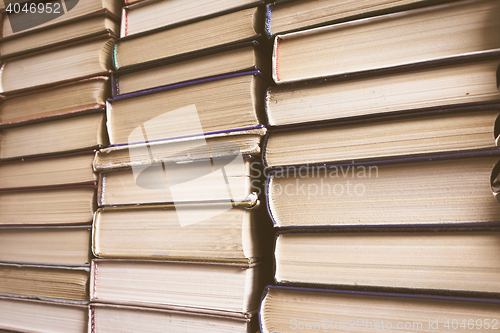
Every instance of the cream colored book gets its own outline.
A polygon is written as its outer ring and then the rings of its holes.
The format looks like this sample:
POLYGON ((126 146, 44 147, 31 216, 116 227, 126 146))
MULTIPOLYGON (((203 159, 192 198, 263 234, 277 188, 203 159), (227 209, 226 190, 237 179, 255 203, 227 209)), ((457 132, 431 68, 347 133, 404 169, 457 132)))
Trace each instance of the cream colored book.
POLYGON ((277 83, 292 82, 303 80, 385 68, 422 62, 449 57, 455 57, 500 48, 500 40, 496 33, 500 25, 495 14, 500 9, 500 3, 495 0, 466 0, 446 4, 422 8, 327 26, 283 35, 277 35, 275 39, 273 62, 273 77, 277 83))
POLYGON ((498 303, 485 300, 461 298, 436 298, 405 295, 358 293, 308 289, 298 289, 269 286, 262 302, 259 316, 262 333, 269 333, 273 332, 290 333, 298 331, 302 327, 303 331, 314 330, 352 332, 392 332, 397 330, 407 332, 442 332, 450 330, 463 331, 471 329, 480 332, 487 332, 499 326, 498 319, 500 312, 500 307, 498 303))
POLYGON ((4 94, 10 94, 60 83, 68 82, 72 80, 88 78, 88 77, 108 74, 112 67, 111 60, 111 55, 114 39, 105 36, 80 42, 79 44, 68 46, 64 48, 50 48, 37 53, 27 55, 20 58, 14 58, 2 64, 2 70, 0 76, 0 92, 4 94))
POLYGON ((372 16, 376 13, 403 10, 414 4, 425 3, 425 1, 418 0, 349 0, 345 1, 319 0, 303 0, 299 1, 279 1, 270 6, 268 33, 270 35, 278 34, 287 31, 303 29, 307 27, 325 24, 332 21, 348 20, 360 16, 372 16))
POLYGON ((402 116, 396 119, 373 119, 369 122, 357 123, 338 126, 334 124, 326 124, 322 127, 308 127, 286 131, 271 131, 268 138, 264 157, 268 167, 302 164, 312 164, 325 163, 333 161, 342 161, 385 158, 393 156, 453 152, 496 147, 498 141, 497 136, 500 131, 497 127, 498 117, 500 113, 496 104, 491 106, 472 107, 467 111, 429 115, 412 115, 402 116))
POLYGON ((98 258, 120 258, 221 261, 249 263, 270 255, 271 237, 272 237, 271 226, 262 207, 252 209, 242 208, 231 208, 231 203, 221 204, 183 206, 179 205, 164 207, 159 206, 142 208, 132 206, 127 208, 106 208, 98 210, 94 219, 93 252, 98 258))
POLYGON ((11 262, 31 264, 55 265, 68 266, 81 266, 90 263, 91 255, 90 248, 91 230, 90 226, 83 226, 67 227, 32 227, 4 228, 0 229, 0 262, 11 262))
POLYGON ((0 144, 0 159, 7 159, 18 158, 23 156, 38 155, 74 151, 100 147, 107 144, 107 138, 104 128, 105 115, 101 112, 95 112, 74 117, 33 124, 17 127, 11 127, 3 129, 0 144))
POLYGON ((58 155, 45 158, 40 158, 16 160, 9 162, 0 163, 0 189, 26 188, 41 187, 56 185, 90 183, 95 183, 97 180, 97 176, 93 171, 92 166, 94 155, 93 150, 81 153, 58 155))
POLYGON ((87 333, 88 321, 88 306, 80 305, 64 304, 60 303, 10 298, 0 298, 0 328, 17 332, 43 332, 66 333, 70 332, 79 333, 87 333))
POLYGON ((24 298, 41 299, 50 299, 63 301, 84 302, 89 300, 88 288, 89 276, 89 268, 84 266, 80 267, 50 266, 8 264, 0 263, 0 276, 2 283, 0 286, 0 294, 6 294, 24 298))
MULTIPOLYGON (((27 12, 21 10, 16 14, 13 1, 11 7, 11 17, 7 16, 3 11, 3 20, 2 37, 6 37, 37 29, 64 22, 69 21, 88 14, 106 10, 113 14, 117 18, 121 17, 122 0, 103 0, 67 1, 52 0, 45 2, 44 18, 37 12, 33 13, 28 10, 27 12), (50 10, 53 15, 46 15, 50 10), (14 26, 11 20, 14 16, 14 26)), ((9 1, 1 0, 0 7, 4 7, 8 8, 9 1)))
POLYGON ((45 89, 41 89, 22 94, 4 98, 0 106, 0 123, 5 125, 29 121, 41 120, 47 117, 61 117, 80 112, 98 109, 104 109, 106 99, 110 97, 109 77, 100 76, 55 86, 45 89))
POLYGON ((392 163, 375 162, 354 164, 335 165, 328 167, 283 169, 269 175, 267 197, 270 213, 277 227, 305 226, 375 226, 442 225, 479 224, 500 221, 500 205, 496 197, 498 189, 496 179, 498 172, 496 165, 499 159, 498 151, 493 151, 492 155, 481 156, 484 152, 458 154, 453 158, 446 158, 446 154, 427 159, 415 160, 399 160, 392 163))
POLYGON ((255 333, 258 329, 258 324, 256 318, 252 320, 249 318, 236 318, 224 312, 216 311, 211 311, 210 313, 181 310, 175 311, 149 307, 138 307, 97 303, 90 304, 89 318, 93 325, 89 328, 89 333, 101 333, 108 332, 110 327, 117 331, 124 332, 143 332, 154 333, 175 332, 196 333, 200 332, 215 333, 255 333))
POLYGON ((261 189, 261 182, 258 177, 261 173, 261 163, 257 159, 245 158, 240 157, 217 159, 210 161, 191 161, 187 163, 166 163, 139 168, 121 169, 100 174, 98 202, 98 206, 109 206, 136 205, 187 202, 198 202, 220 200, 228 202, 242 202, 261 189))
POLYGON ((75 187, 60 188, 56 187, 27 191, 20 190, 12 191, 4 191, 0 192, 0 225, 50 225, 73 224, 82 224, 91 222, 96 205, 95 200, 95 186, 75 187))
POLYGON ((104 303, 123 304, 150 307, 157 307, 175 310, 185 308, 193 310, 211 310, 226 311, 234 315, 248 316, 258 308, 263 288, 269 281, 271 271, 270 262, 247 265, 241 264, 200 262, 150 261, 126 260, 103 260, 97 259, 92 261, 91 286, 91 302, 104 303))
POLYGON ((275 279, 279 284, 320 285, 361 290, 365 288, 389 288, 416 293, 481 293, 486 297, 493 297, 500 292, 500 264, 496 257, 500 244, 500 232, 494 230, 480 231, 428 231, 424 230, 420 231, 335 233, 336 232, 308 233, 280 233, 276 241, 275 257, 276 267, 275 279))
POLYGON ((114 65, 117 69, 123 67, 192 52, 233 42, 255 38, 264 32, 264 14, 262 9, 256 8, 250 8, 235 12, 187 24, 155 30, 148 34, 136 38, 132 35, 128 38, 122 38, 117 41, 115 48, 116 57, 114 65))
POLYGON ((429 108, 443 108, 448 105, 485 102, 500 99, 500 93, 497 86, 497 73, 500 63, 500 52, 492 52, 489 58, 468 57, 459 62, 449 58, 433 64, 429 67, 414 67, 402 70, 337 80, 332 80, 315 84, 293 85, 283 85, 269 88, 266 98, 266 109, 270 125, 275 126, 326 120, 372 115, 376 115, 399 111, 429 108))
POLYGON ((157 63, 139 70, 127 71, 122 73, 118 72, 114 74, 117 79, 118 93, 123 94, 154 88, 167 85, 220 75, 226 75, 230 73, 247 71, 257 69, 270 76, 270 59, 259 51, 256 46, 248 46, 247 42, 245 47, 235 48, 178 62, 163 64, 157 63))
POLYGON ((174 0, 166 1, 148 0, 139 2, 126 0, 125 2, 128 6, 123 8, 122 32, 121 37, 131 35, 169 25, 214 14, 219 12, 236 9, 240 7, 258 3, 258 1, 252 0, 210 0, 201 2, 194 0, 174 0), (168 12, 168 15, 163 14, 168 12))
POLYGON ((253 73, 233 74, 232 76, 191 83, 178 87, 161 89, 145 94, 119 96, 108 102, 107 115, 107 127, 111 145, 117 145, 146 143, 169 139, 185 138, 203 135, 220 134, 238 130, 247 130, 261 127, 264 92, 269 85, 264 78, 253 73))
POLYGON ((57 45, 62 45, 62 43, 73 43, 86 37, 111 34, 118 37, 119 31, 119 26, 118 19, 110 15, 106 12, 100 12, 93 14, 84 16, 64 23, 38 29, 32 30, 23 34, 17 34, 0 39, 0 53, 3 59, 23 53, 30 52, 44 48, 57 45))

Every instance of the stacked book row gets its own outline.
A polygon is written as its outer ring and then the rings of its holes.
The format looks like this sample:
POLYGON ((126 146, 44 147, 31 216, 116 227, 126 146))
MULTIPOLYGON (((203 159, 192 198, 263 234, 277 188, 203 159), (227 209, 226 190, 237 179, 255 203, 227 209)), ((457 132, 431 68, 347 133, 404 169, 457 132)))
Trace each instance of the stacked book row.
MULTIPOLYGON (((500 40, 497 36, 499 5, 495 0, 437 2, 414 2, 413 7, 393 8, 393 12, 362 13, 362 8, 353 3, 346 4, 354 17, 302 29, 290 23, 274 36, 273 78, 278 85, 267 90, 266 108, 269 125, 263 149, 263 158, 267 173, 266 190, 268 211, 278 231, 275 243, 275 284, 266 288, 260 310, 261 332, 293 332, 297 330, 380 331, 487 330, 497 326, 500 307, 498 300, 500 266, 495 254, 499 249, 498 163, 500 156, 498 141, 500 40)), ((270 9, 271 18, 294 10, 298 18, 308 11, 308 1, 276 2, 270 9)))

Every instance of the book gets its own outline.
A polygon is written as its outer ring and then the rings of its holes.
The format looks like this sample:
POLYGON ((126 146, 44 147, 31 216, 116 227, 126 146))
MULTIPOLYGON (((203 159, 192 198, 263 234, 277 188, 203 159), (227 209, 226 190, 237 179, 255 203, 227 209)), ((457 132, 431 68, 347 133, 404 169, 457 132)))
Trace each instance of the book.
POLYGON ((171 260, 218 261, 248 263, 259 261, 269 255, 272 242, 272 235, 271 226, 262 207, 252 209, 235 207, 231 209, 231 204, 223 202, 219 204, 195 204, 184 206, 179 204, 167 206, 115 208, 104 208, 97 210, 93 228, 93 252, 96 257, 103 258, 167 259, 171 260))
POLYGON ((88 287, 89 277, 89 267, 79 267, 51 266, 28 265, 10 264, 0 263, 0 276, 2 280, 0 287, 0 294, 24 298, 60 301, 62 302, 66 301, 85 304, 89 299, 88 287))
POLYGON ((174 24, 189 20, 196 19, 222 12, 236 11, 245 7, 252 6, 262 2, 253 0, 225 0, 209 1, 201 3, 193 0, 183 1, 178 0, 170 1, 160 1, 148 0, 146 1, 126 1, 127 6, 123 8, 122 16, 123 18, 122 22, 121 37, 131 35, 165 26, 174 24))
POLYGON ((430 297, 426 296, 340 291, 332 291, 268 286, 262 302, 259 316, 261 333, 276 332, 293 332, 298 329, 309 330, 340 330, 344 332, 373 331, 388 332, 392 330, 431 332, 435 331, 462 330, 464 326, 480 330, 493 329, 498 326, 498 316, 500 312, 500 303, 496 300, 491 300, 451 297, 430 297))
POLYGON ((0 38, 0 50, 1 58, 5 59, 21 55, 26 53, 35 52, 46 48, 58 46, 65 46, 83 39, 91 37, 111 34, 115 36, 119 35, 119 24, 116 17, 105 11, 95 13, 79 17, 69 21, 64 21, 60 23, 32 30, 2 38, 0 38))
POLYGON ((67 304, 52 302, 1 297, 0 298, 0 328, 17 332, 65 332, 86 333, 88 325, 88 307, 84 305, 67 304))
POLYGON ((85 15, 97 12, 108 11, 117 18, 120 18, 122 5, 121 0, 99 0, 69 1, 66 3, 67 0, 62 1, 53 0, 45 2, 43 13, 39 13, 38 11, 32 12, 28 6, 24 11, 24 3, 20 3, 22 7, 17 8, 14 1, 3 1, 6 9, 1 15, 2 23, 2 37, 8 37, 28 31, 57 24, 61 22, 66 22, 85 15))
POLYGON ((406 10, 419 6, 425 6, 436 2, 417 0, 388 0, 366 1, 345 1, 338 3, 326 0, 304 0, 298 1, 282 0, 278 0, 268 6, 268 18, 267 31, 270 36, 281 33, 301 30, 305 28, 310 28, 330 24, 373 16, 376 14, 387 13, 406 10))
POLYGON ((420 109, 441 108, 457 104, 478 103, 498 100, 500 96, 497 86, 497 72, 500 62, 499 51, 487 51, 476 55, 457 58, 447 58, 422 64, 414 64, 404 68, 394 67, 379 71, 329 77, 324 80, 276 86, 268 89, 266 97, 266 111, 270 126, 278 126, 321 121, 329 119, 345 119, 420 109))
POLYGON ((264 9, 256 7, 242 10, 201 20, 185 21, 179 24, 163 27, 143 33, 139 33, 118 39, 115 45, 114 56, 114 63, 115 69, 165 58, 171 58, 180 55, 194 52, 226 44, 256 39, 264 33, 264 9))
POLYGON ((498 12, 499 2, 492 0, 481 0, 473 1, 467 0, 384 15, 276 36, 274 43, 273 66, 273 77, 276 83, 293 82, 302 80, 405 65, 448 57, 454 57, 500 48, 500 42, 495 33, 500 24, 494 13, 498 12))
POLYGON ((97 175, 93 172, 92 167, 95 152, 93 150, 77 153, 58 155, 42 158, 28 158, 0 163, 0 191, 10 189, 25 189, 42 188, 48 186, 72 184, 83 184, 94 185, 97 181, 97 175))
POLYGON ((105 76, 99 76, 60 85, 56 85, 45 89, 37 89, 37 90, 4 98, 0 104, 0 126, 7 127, 5 126, 26 122, 34 122, 41 121, 49 117, 65 117, 72 114, 99 109, 104 110, 106 100, 110 95, 109 78, 105 76))
POLYGON ((99 206, 143 205, 152 204, 192 202, 202 202, 218 200, 239 203, 252 196, 254 192, 260 191, 262 182, 257 176, 261 175, 261 163, 254 158, 244 158, 240 155, 235 157, 210 160, 192 160, 187 163, 166 163, 141 167, 136 166, 131 168, 114 170, 100 174, 97 202, 99 206))
POLYGON ((186 60, 176 59, 174 62, 161 60, 142 65, 135 66, 113 72, 113 96, 145 90, 178 83, 241 72, 247 72, 253 70, 259 70, 270 77, 271 75, 271 65, 266 53, 267 49, 260 43, 255 40, 210 50, 205 56, 200 54, 195 57, 188 56, 186 60))
POLYGON ((147 166, 160 163, 181 162, 185 162, 195 160, 203 160, 219 158, 225 158, 241 154, 244 156, 258 156, 261 152, 261 138, 266 134, 266 129, 263 125, 252 129, 231 131, 209 135, 204 135, 203 137, 195 136, 187 138, 175 139, 130 145, 117 145, 110 147, 101 149, 96 152, 95 158, 93 164, 95 170, 101 172, 124 168, 128 168, 140 166, 147 166))
POLYGON ((73 224, 91 224, 96 205, 95 186, 87 186, 75 184, 74 185, 27 190, 22 189, 5 191, 0 191, 0 225, 50 225, 73 224))
POLYGON ((108 101, 107 116, 107 127, 111 145, 135 144, 175 138, 204 135, 241 130, 248 130, 261 127, 264 91, 268 86, 267 80, 257 72, 246 72, 197 81, 150 90, 146 93, 138 94, 133 93, 116 97, 108 101))
POLYGON ((37 89, 51 85, 95 76, 108 74, 112 67, 111 59, 111 55, 114 39, 109 36, 103 36, 99 37, 87 39, 75 45, 71 45, 64 48, 51 48, 31 54, 25 55, 21 57, 11 59, 3 63, 0 78, 1 83, 0 92, 6 95, 23 92, 29 90, 37 89))
POLYGON ((245 333, 255 333, 258 329, 258 324, 256 319, 228 316, 225 312, 215 311, 211 311, 207 313, 168 310, 149 307, 138 307, 93 303, 91 303, 89 313, 89 321, 93 323, 89 332, 93 333, 106 332, 109 327, 121 331, 162 333, 160 332, 177 332, 196 333, 194 332, 234 333, 238 332, 245 333))
POLYGON ((154 260, 145 261, 131 260, 106 260, 96 259, 92 261, 91 282, 91 302, 163 308, 172 310, 187 309, 193 311, 214 310, 231 312, 231 315, 249 316, 256 311, 260 303, 260 296, 264 287, 269 280, 269 263, 243 264, 199 262, 162 261, 154 260))
POLYGON ((472 107, 451 109, 440 108, 438 112, 427 112, 395 115, 391 117, 379 117, 363 121, 338 123, 333 122, 297 127, 279 127, 274 131, 270 131, 266 138, 263 157, 267 167, 273 167, 295 165, 311 165, 336 161, 362 160, 435 153, 453 152, 496 147, 498 130, 496 126, 499 113, 497 104, 472 107))
POLYGON ((462 229, 430 229, 372 230, 368 232, 323 230, 319 232, 284 232, 277 235, 275 252, 276 264, 275 279, 278 284, 294 285, 306 287, 319 286, 326 288, 354 290, 395 291, 404 293, 446 295, 467 295, 471 297, 498 298, 500 290, 499 278, 500 268, 495 256, 499 245, 499 236, 498 229, 462 229))
POLYGON ((5 262, 44 265, 77 266, 82 266, 90 263, 91 254, 90 249, 91 227, 87 226, 69 227, 46 227, 42 228, 30 227, 0 228, 0 261, 5 262))
POLYGON ((442 154, 365 162, 352 162, 327 166, 282 168, 268 174, 266 193, 269 212, 276 227, 321 226, 341 227, 348 226, 364 227, 369 226, 479 225, 484 224, 496 224, 500 219, 500 207, 496 198, 498 149, 442 154))
POLYGON ((72 117, 14 127, 10 127, 2 129, 0 145, 0 159, 8 160, 25 156, 37 156, 63 152, 82 151, 97 148, 107 144, 107 139, 104 127, 105 116, 101 110, 72 117))

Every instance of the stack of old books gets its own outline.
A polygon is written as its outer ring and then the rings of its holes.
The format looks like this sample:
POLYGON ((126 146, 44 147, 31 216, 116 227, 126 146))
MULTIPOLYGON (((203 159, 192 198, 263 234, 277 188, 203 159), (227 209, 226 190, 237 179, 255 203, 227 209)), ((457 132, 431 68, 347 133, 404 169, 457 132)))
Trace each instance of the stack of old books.
POLYGON ((260 320, 262 332, 293 332, 297 330, 336 330, 344 332, 403 331, 456 331, 497 329, 500 312, 500 263, 497 254, 500 249, 500 205, 497 200, 500 152, 497 147, 499 131, 500 97, 498 82, 500 59, 500 2, 493 0, 473 0, 435 3, 424 1, 369 1, 346 2, 345 7, 335 8, 326 1, 277 2, 271 9, 271 31, 292 31, 276 35, 274 40, 273 75, 278 86, 268 89, 266 104, 269 127, 264 148, 264 162, 267 169, 267 205, 278 232, 275 249, 275 286, 268 286, 261 305, 260 320), (295 19, 317 25, 326 20, 321 13, 329 13, 335 24, 301 30, 295 19), (374 13, 366 10, 413 2, 412 8, 398 7, 374 13), (325 3, 324 12, 312 4, 325 3))
POLYGON ((206 3, 179 1, 137 1, 123 8, 121 38, 116 41, 113 52, 112 97, 108 102, 106 123, 111 145, 95 154, 94 167, 99 174, 98 207, 93 226, 93 252, 98 259, 92 261, 90 295, 90 332, 105 332, 110 326, 116 331, 143 332, 256 332, 258 323, 255 316, 265 284, 269 283, 271 249, 273 240, 272 227, 263 203, 261 153, 260 142, 266 130, 263 124, 265 91, 271 84, 271 45, 265 36, 265 9, 256 1, 214 1, 206 3))
POLYGON ((2 37, 0 41, 0 51, 2 59, 0 121, 1 130, 0 155, 0 328, 22 332, 86 332, 88 320, 91 224, 96 205, 97 177, 91 168, 95 149, 108 143, 104 126, 106 100, 110 91, 111 47, 119 28, 120 3, 97 0, 52 1, 40 3, 26 3, 6 2, 2 17, 2 37))

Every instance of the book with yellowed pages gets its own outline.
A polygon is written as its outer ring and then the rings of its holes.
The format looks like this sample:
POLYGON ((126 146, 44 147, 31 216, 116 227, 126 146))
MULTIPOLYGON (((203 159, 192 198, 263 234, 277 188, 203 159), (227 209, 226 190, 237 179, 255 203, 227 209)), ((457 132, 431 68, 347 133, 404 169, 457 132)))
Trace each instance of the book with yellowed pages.
POLYGON ((127 6, 123 8, 122 19, 121 37, 127 36, 189 20, 203 18, 211 15, 234 11, 262 3, 264 1, 248 0, 215 0, 200 2, 193 0, 172 0, 168 1, 148 0, 144 1, 134 0, 124 0, 127 6), (168 15, 163 14, 168 12, 168 15))
POLYGON ((98 172, 106 172, 118 169, 153 165, 158 163, 185 162, 195 160, 204 160, 233 157, 240 154, 244 156, 259 156, 261 152, 261 139, 266 134, 266 129, 263 125, 253 129, 232 131, 203 136, 152 142, 132 145, 119 145, 101 149, 96 152, 95 158, 93 164, 94 169, 98 172))
POLYGON ((164 162, 160 164, 141 167, 136 166, 131 168, 111 170, 100 174, 97 200, 99 206, 145 205, 171 203, 202 202, 217 200, 222 201, 242 202, 261 191, 262 180, 261 163, 256 158, 240 157, 213 159, 209 161, 205 160, 189 160, 185 162, 172 163, 164 162))
POLYGON ((500 294, 500 265, 496 256, 500 246, 500 234, 498 228, 443 228, 439 229, 413 228, 397 228, 391 231, 386 228, 359 232, 359 230, 294 230, 290 232, 282 231, 277 235, 275 253, 275 279, 277 284, 334 289, 385 291, 437 295, 467 295, 471 297, 498 298, 500 294))
POLYGON ((109 77, 105 76, 99 76, 54 86, 8 97, 4 97, 0 106, 0 126, 4 127, 24 122, 33 122, 40 121, 49 117, 64 117, 81 112, 91 111, 98 109, 105 110, 105 101, 110 95, 109 77))
POLYGON ((159 60, 115 71, 112 74, 113 97, 120 95, 174 84, 241 72, 247 72, 253 70, 258 70, 270 77, 271 73, 271 63, 268 48, 262 43, 257 40, 252 40, 215 48, 198 54, 194 57, 190 55, 176 58, 173 62, 168 59, 159 60))
POLYGON ((232 262, 249 263, 259 261, 268 256, 271 252, 273 234, 271 225, 263 206, 251 209, 240 207, 257 204, 253 202, 241 202, 237 207, 231 208, 233 204, 229 201, 220 203, 182 205, 184 204, 147 206, 132 206, 116 208, 104 208, 97 210, 94 220, 93 233, 93 254, 99 258, 120 258, 155 259, 232 262))
POLYGON ((439 2, 434 0, 347 0, 340 3, 329 0, 278 0, 268 6, 268 16, 267 33, 271 36, 282 33, 301 30, 306 28, 310 28, 378 15, 407 10, 430 5, 439 2))
POLYGON ((68 266, 81 266, 88 265, 92 257, 90 249, 91 232, 91 228, 88 224, 87 226, 66 226, 22 227, 6 227, 0 228, 0 261, 14 263, 25 264, 68 266))
POLYGON ((386 68, 396 66, 401 66, 449 57, 456 57, 500 48, 500 39, 496 33, 500 25, 498 18, 500 3, 495 0, 465 0, 389 14, 276 36, 274 43, 273 66, 273 77, 276 83, 294 82, 303 80, 386 68))
POLYGON ((269 131, 265 141, 263 158, 267 167, 280 167, 294 165, 312 165, 337 161, 362 160, 388 158, 396 156, 452 152, 496 147, 498 143, 500 106, 499 102, 492 104, 478 104, 463 106, 437 108, 432 112, 394 113, 390 116, 382 115, 365 120, 338 122, 324 122, 299 126, 281 126, 269 131))
POLYGON ((422 156, 403 157, 367 162, 332 163, 327 165, 282 167, 268 173, 266 193, 269 212, 276 227, 304 227, 317 226, 340 227, 344 226, 361 227, 374 226, 479 225, 499 224, 500 218, 500 205, 496 197, 498 190, 498 163, 500 150, 496 148, 452 153, 431 154, 422 156))
POLYGON ((60 46, 67 46, 71 43, 76 43, 80 40, 91 37, 111 34, 117 37, 119 30, 119 19, 106 11, 99 12, 79 17, 69 21, 64 21, 58 24, 51 25, 2 38, 0 38, 0 55, 3 60, 31 52, 36 52, 45 48, 60 46))
POLYGON ((53 47, 18 57, 12 58, 3 63, 0 78, 1 83, 0 92, 6 95, 12 95, 31 90, 43 88, 52 85, 66 83, 75 80, 88 78, 101 75, 108 75, 112 67, 111 56, 114 40, 113 35, 106 35, 81 40, 75 44, 66 45, 66 47, 53 47))
POLYGON ((482 299, 462 297, 434 297, 430 296, 346 291, 336 290, 307 289, 277 286, 268 286, 265 291, 259 314, 260 328, 261 333, 269 333, 273 332, 288 333, 304 330, 355 332, 391 332, 397 330, 408 332, 416 331, 425 332, 436 332, 468 330, 488 331, 499 327, 498 318, 500 314, 500 302, 496 299, 482 299))
POLYGON ((144 307, 117 305, 113 304, 93 303, 89 305, 89 320, 92 324, 89 330, 90 333, 102 333, 107 332, 110 326, 115 330, 125 332, 145 332, 152 333, 175 332, 198 333, 196 332, 219 333, 255 333, 258 329, 258 321, 255 314, 251 317, 234 316, 227 312, 214 310, 208 311, 189 311, 185 309, 176 310, 153 307, 144 307))
POLYGON ((122 5, 122 0, 102 0, 68 1, 51 0, 45 2, 43 7, 35 7, 31 4, 25 8, 23 2, 21 7, 15 6, 16 1, 2 0, 0 6, 7 9, 1 12, 2 26, 2 37, 6 37, 20 35, 28 31, 58 24, 80 18, 82 16, 107 11, 116 18, 120 18, 122 5))
POLYGON ((264 33, 264 24, 265 20, 264 9, 260 7, 253 7, 226 14, 222 13, 207 18, 184 21, 180 23, 123 37, 117 40, 113 53, 115 69, 166 58, 172 59, 177 56, 196 53, 200 51, 204 52, 208 49, 239 42, 259 39, 264 33))
POLYGON ((201 310, 215 310, 227 312, 234 316, 247 317, 256 311, 260 303, 260 297, 266 284, 272 280, 271 273, 270 261, 250 264, 178 261, 140 260, 127 260, 115 259, 111 260, 96 259, 92 261, 91 273, 90 298, 92 302, 163 308, 172 310, 187 309, 192 311, 201 310))
POLYGON ((54 186, 31 189, 27 190, 23 189, 12 189, 0 191, 0 225, 55 225, 78 224, 91 224, 96 205, 96 185, 74 184, 69 185, 54 186))
POLYGON ((56 185, 80 184, 93 185, 97 182, 97 175, 93 172, 92 167, 95 151, 92 150, 76 153, 53 155, 49 157, 39 158, 24 158, 20 160, 14 160, 0 163, 0 191, 4 191, 12 189, 38 189, 56 185))
POLYGON ((89 266, 76 267, 58 266, 29 265, 6 263, 0 263, 0 276, 2 283, 0 286, 0 295, 33 299, 52 300, 65 303, 79 303, 84 304, 88 302, 89 298, 88 288, 89 276, 89 266))
POLYGON ((495 101, 500 99, 497 74, 500 63, 500 52, 496 51, 488 52, 457 58, 447 58, 436 61, 429 61, 424 64, 414 64, 405 68, 392 67, 382 71, 360 74, 353 73, 342 76, 334 76, 318 81, 308 81, 303 83, 279 85, 268 89, 266 97, 266 110, 270 126, 278 126, 338 119, 345 119, 421 109, 442 108, 454 105, 495 101))
POLYGON ((226 133, 238 130, 248 130, 262 128, 263 116, 264 93, 269 85, 267 78, 258 71, 251 71, 226 75, 153 89, 140 93, 132 93, 118 96, 108 101, 107 114, 107 127, 111 145, 115 146, 148 143, 157 141, 226 133))
POLYGON ((62 332, 88 333, 88 305, 71 304, 56 302, 33 300, 5 297, 0 297, 0 328, 10 331, 19 332, 62 332))
POLYGON ((0 147, 0 159, 5 160, 18 158, 28 156, 39 156, 57 153, 81 151, 97 148, 107 145, 107 137, 105 129, 105 116, 102 109, 91 112, 83 112, 72 117, 58 119, 36 123, 31 123, 21 126, 2 128, 0 147))

